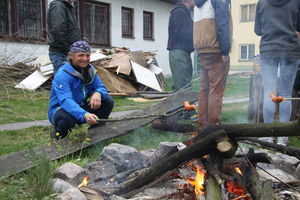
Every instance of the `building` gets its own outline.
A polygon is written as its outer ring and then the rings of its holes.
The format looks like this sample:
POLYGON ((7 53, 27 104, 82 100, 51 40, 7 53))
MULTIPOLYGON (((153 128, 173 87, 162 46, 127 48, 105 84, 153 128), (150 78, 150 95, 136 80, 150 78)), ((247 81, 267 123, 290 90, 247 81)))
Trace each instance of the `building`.
MULTIPOLYGON (((167 46, 168 34, 168 23, 169 13, 176 3, 176 0, 101 0, 79 0, 76 6, 76 13, 84 39, 88 41, 93 47, 128 47, 132 49, 140 49, 146 51, 155 51, 157 54, 157 59, 160 66, 164 69, 166 74, 170 73, 169 70, 167 46)), ((0 60, 9 64, 35 57, 39 55, 48 53, 48 47, 46 43, 47 32, 46 31, 46 14, 48 5, 51 0, 25 0, 21 1, 15 0, 1 0, 0 3, 0 60)))
POLYGON ((259 54, 259 45, 260 37, 256 36, 254 32, 254 24, 255 18, 256 4, 259 0, 233 0, 232 3, 231 14, 232 12, 233 30, 233 40, 231 54, 230 53, 231 59, 231 66, 246 66, 253 65, 254 56, 259 54))

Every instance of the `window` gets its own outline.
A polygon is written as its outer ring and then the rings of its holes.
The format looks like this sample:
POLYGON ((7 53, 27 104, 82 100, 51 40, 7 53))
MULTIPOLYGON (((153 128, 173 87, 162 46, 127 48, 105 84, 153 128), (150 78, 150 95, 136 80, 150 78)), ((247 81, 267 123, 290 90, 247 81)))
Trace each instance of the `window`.
POLYGON ((250 44, 248 45, 240 45, 240 60, 243 61, 253 60, 254 58, 255 50, 255 46, 254 44, 250 44))
POLYGON ((6 35, 12 35, 16 37, 44 40, 46 37, 46 32, 45 27, 46 29, 45 14, 46 13, 45 6, 45 0, 2 0, 0 4, 0 33, 6 35))
POLYGON ((250 4, 248 5, 242 5, 241 8, 241 17, 240 21, 243 22, 247 22, 254 21, 255 19, 255 14, 256 4, 250 4))
POLYGON ((110 46, 110 10, 109 4, 97 2, 97 1, 86 0, 82 1, 84 2, 80 1, 82 3, 82 7, 79 18, 81 19, 81 27, 83 31, 83 35, 86 40, 91 44, 97 44, 105 46, 110 46))
POLYGON ((3 35, 8 35, 9 33, 9 29, 8 12, 8 2, 7 0, 4 0, 0 1, 0 34, 3 35))
POLYGON ((145 11, 143 13, 143 35, 144 39, 154 39, 153 36, 153 13, 145 11))
POLYGON ((122 36, 125 37, 133 37, 133 9, 129 8, 122 7, 122 36))

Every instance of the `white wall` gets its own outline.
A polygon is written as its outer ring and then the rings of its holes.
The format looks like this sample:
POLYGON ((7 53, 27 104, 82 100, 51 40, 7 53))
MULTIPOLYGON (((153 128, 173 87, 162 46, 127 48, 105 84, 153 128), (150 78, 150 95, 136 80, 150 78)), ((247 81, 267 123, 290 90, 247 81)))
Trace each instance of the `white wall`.
MULTIPOLYGON (((164 69, 164 74, 170 74, 167 46, 168 36, 168 25, 169 13, 174 6, 174 4, 172 4, 156 0, 101 0, 101 2, 109 3, 111 10, 111 25, 110 23, 111 31, 111 45, 120 47, 124 46, 133 49, 140 49, 146 51, 157 51, 157 59, 160 67, 164 69), (134 9, 134 38, 122 38, 121 13, 121 8, 122 6, 134 9), (143 40, 143 11, 153 12, 154 16, 154 40, 143 40)), ((6 62, 10 64, 20 61, 24 61, 25 59, 37 57, 39 55, 48 53, 48 46, 41 44, 30 44, 22 43, 4 42, 0 41, 0 62, 6 62)))

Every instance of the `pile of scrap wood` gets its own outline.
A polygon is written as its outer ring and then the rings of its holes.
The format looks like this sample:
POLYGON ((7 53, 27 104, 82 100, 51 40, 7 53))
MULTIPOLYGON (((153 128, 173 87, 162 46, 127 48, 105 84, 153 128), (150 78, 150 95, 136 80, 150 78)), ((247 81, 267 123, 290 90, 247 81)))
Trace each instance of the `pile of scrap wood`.
MULTIPOLYGON (((151 52, 135 51, 131 51, 125 48, 114 48, 109 50, 105 49, 100 49, 92 53, 90 62, 97 68, 99 76, 106 87, 112 94, 121 94, 125 95, 136 94, 140 92, 148 91, 161 93, 167 84, 162 73, 163 70, 159 67, 155 58, 155 54, 151 52)), ((48 80, 53 74, 53 67, 49 59, 48 55, 41 55, 35 60, 34 65, 37 69, 37 70, 14 87, 29 90, 35 90, 48 80)))

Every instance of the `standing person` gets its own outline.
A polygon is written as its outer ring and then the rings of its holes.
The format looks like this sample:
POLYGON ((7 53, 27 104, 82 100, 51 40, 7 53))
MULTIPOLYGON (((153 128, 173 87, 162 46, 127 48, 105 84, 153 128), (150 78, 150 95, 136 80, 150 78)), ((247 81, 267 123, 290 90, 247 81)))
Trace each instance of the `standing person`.
POLYGON ((193 70, 192 62, 190 53, 194 51, 193 44, 193 21, 191 15, 191 10, 195 7, 194 0, 182 0, 182 3, 178 3, 174 9, 171 12, 169 20, 168 34, 169 34, 167 50, 169 50, 169 61, 174 85, 173 85, 172 89, 176 91, 183 88, 191 85, 193 70))
POLYGON ((195 2, 196 6, 194 10, 194 46, 199 56, 202 67, 201 72, 201 83, 200 87, 198 108, 199 110, 199 124, 200 128, 204 128, 210 125, 220 124, 220 116, 222 108, 222 101, 230 64, 229 52, 231 48, 231 35, 232 30, 231 25, 230 4, 230 0, 196 0, 195 2))
POLYGON ((69 55, 70 60, 60 67, 56 74, 52 83, 50 98, 48 117, 50 122, 54 125, 55 132, 51 136, 52 138, 59 139, 66 137, 73 127, 77 124, 88 123, 92 127, 96 127, 103 124, 96 121, 100 118, 103 119, 108 119, 114 105, 113 99, 109 96, 105 87, 99 78, 96 74, 96 69, 90 63, 89 65, 91 51, 89 45, 84 41, 76 41, 71 45, 69 55))
MULTIPOLYGON (((259 36, 261 36, 260 45, 260 51, 262 74, 262 80, 264 91, 263 116, 265 123, 269 123, 274 122, 275 109, 275 105, 271 100, 270 93, 279 91, 279 95, 285 98, 291 97, 293 85, 298 67, 300 56, 300 50, 298 34, 300 30, 300 0, 260 0, 257 5, 256 9, 255 28, 255 33, 259 36), (279 77, 279 82, 277 82, 277 77, 279 77)), ((290 120, 291 114, 291 101, 282 101, 279 106, 279 122, 286 122, 290 120)), ((279 137, 277 143, 283 145, 287 144, 288 137, 279 137)), ((268 138, 271 143, 273 138, 268 138)))
POLYGON ((54 68, 54 75, 60 66, 66 61, 69 48, 72 43, 81 39, 80 30, 75 16, 74 9, 74 3, 78 0, 54 0, 50 3, 47 15, 48 36, 49 52, 49 57, 54 68))

